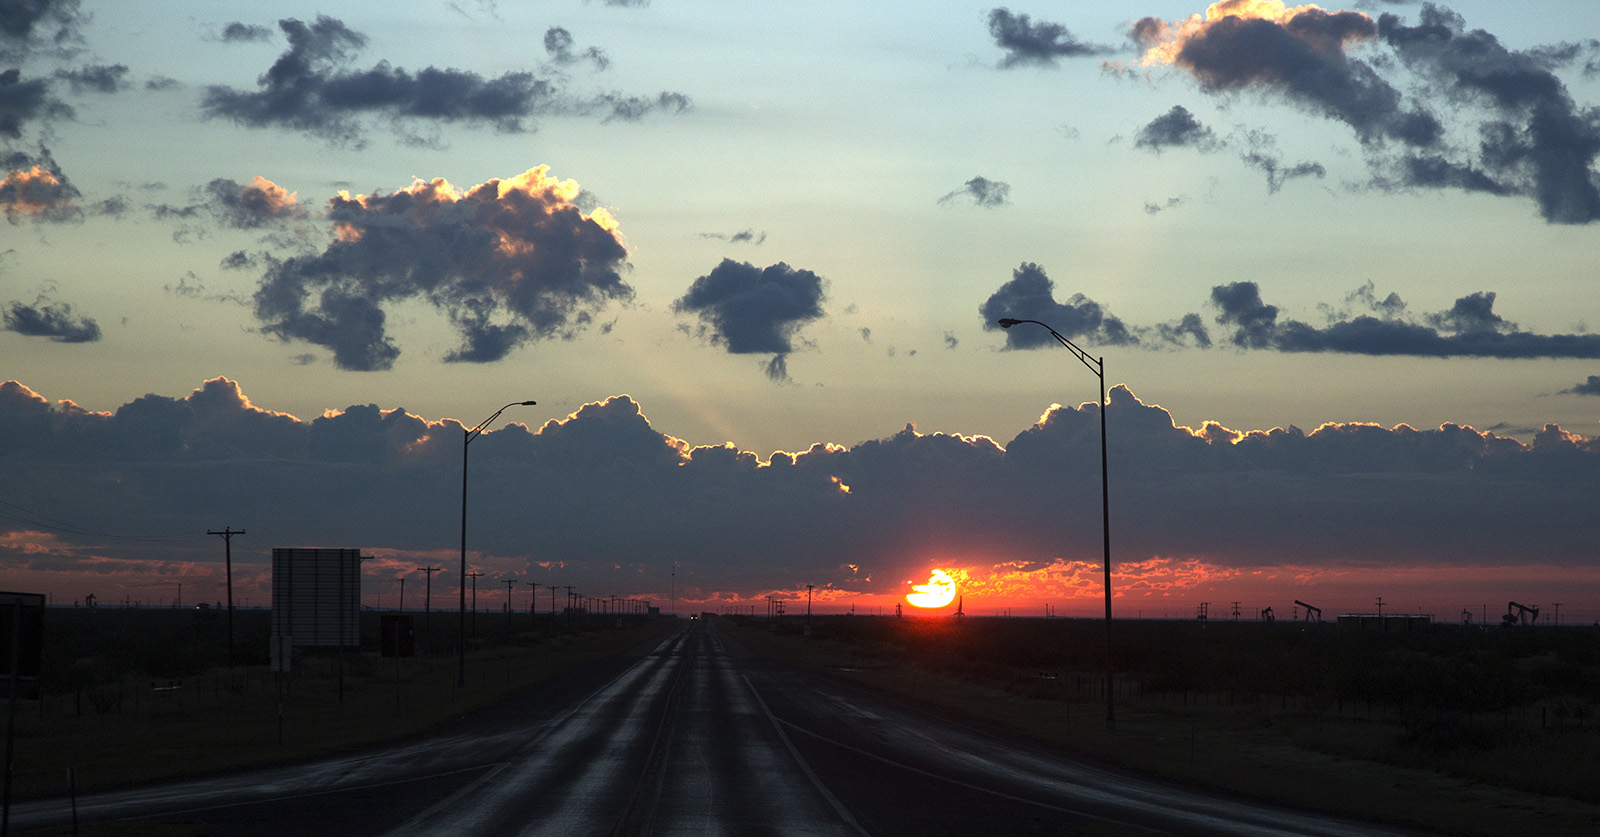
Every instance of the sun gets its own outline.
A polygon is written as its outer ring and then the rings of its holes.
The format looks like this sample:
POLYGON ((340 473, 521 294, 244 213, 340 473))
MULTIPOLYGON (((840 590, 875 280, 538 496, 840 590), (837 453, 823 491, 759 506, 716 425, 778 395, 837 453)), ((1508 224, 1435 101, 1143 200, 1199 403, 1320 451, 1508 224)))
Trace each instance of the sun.
POLYGON ((945 571, 935 569, 927 583, 913 586, 914 592, 906 596, 907 601, 914 606, 921 608, 935 608, 947 606, 954 600, 956 593, 955 581, 945 571))

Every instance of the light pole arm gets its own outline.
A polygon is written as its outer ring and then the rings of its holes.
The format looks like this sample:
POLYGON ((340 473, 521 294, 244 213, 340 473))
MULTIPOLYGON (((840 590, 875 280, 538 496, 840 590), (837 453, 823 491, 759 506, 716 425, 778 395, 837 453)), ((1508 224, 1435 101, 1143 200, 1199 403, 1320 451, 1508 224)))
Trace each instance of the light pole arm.
MULTIPOLYGON (((1020 323, 1033 323, 1044 328, 1063 346, 1073 353, 1084 365, 1101 378, 1103 390, 1104 377, 1103 366, 1103 358, 1095 358, 1082 348, 1043 322, 1029 319, 1002 318, 996 322, 1004 329, 1020 323)), ((1102 405, 1104 402, 1104 397, 1102 392, 1102 405)))
POLYGON ((466 549, 468 468, 468 454, 470 443, 487 429, 503 412, 513 406, 536 406, 534 399, 507 403, 482 422, 469 430, 464 428, 462 467, 460 562, 458 637, 458 686, 465 687, 466 615, 466 584, 467 572, 466 549))
POLYGON ((1112 565, 1109 512, 1109 488, 1106 420, 1107 407, 1103 358, 1094 358, 1086 351, 1043 322, 1027 319, 1003 318, 996 322, 1004 329, 1021 323, 1032 323, 1045 328, 1057 341, 1071 352, 1099 379, 1100 393, 1099 406, 1101 462, 1104 595, 1105 646, 1106 669, 1105 678, 1106 722, 1108 730, 1115 727, 1114 698, 1114 671, 1112 659, 1113 648, 1111 631, 1112 617, 1112 565))
POLYGON ((508 403, 499 409, 481 423, 466 432, 464 444, 468 444, 487 429, 505 410, 512 406, 535 406, 536 402, 531 400, 508 403))

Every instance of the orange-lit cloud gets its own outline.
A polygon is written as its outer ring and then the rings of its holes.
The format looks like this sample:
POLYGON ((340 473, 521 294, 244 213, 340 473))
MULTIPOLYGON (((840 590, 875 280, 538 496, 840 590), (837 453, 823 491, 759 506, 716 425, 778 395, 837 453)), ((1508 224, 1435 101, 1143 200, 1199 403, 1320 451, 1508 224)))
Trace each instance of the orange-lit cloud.
POLYGON ((1377 28, 1371 18, 1359 12, 1330 12, 1316 5, 1289 6, 1279 0, 1221 0, 1210 5, 1203 14, 1194 14, 1180 21, 1165 21, 1155 18, 1146 18, 1137 22, 1133 31, 1134 38, 1147 48, 1140 62, 1145 66, 1188 63, 1183 58, 1184 49, 1205 39, 1215 27, 1237 26, 1244 21, 1261 21, 1281 27, 1318 49, 1342 49, 1348 44, 1374 37, 1377 28), (1325 25, 1328 20, 1336 20, 1340 24, 1331 30, 1325 25))
POLYGON ((63 220, 77 214, 81 210, 73 202, 79 195, 79 191, 58 174, 35 164, 32 168, 10 170, 0 181, 0 206, 10 223, 17 223, 22 219, 47 220, 63 220))
MULTIPOLYGON (((586 212, 577 203, 580 191, 575 181, 550 178, 548 166, 538 166, 518 175, 459 190, 444 179, 418 180, 395 193, 358 195, 342 192, 330 200, 327 213, 335 239, 321 255, 294 257, 272 264, 253 300, 265 333, 319 344, 333 350, 336 366, 368 372, 390 368, 401 350, 384 331, 384 307, 410 299, 422 299, 447 314, 463 343, 445 356, 448 361, 489 362, 501 359, 524 342, 558 337, 571 338, 590 324, 609 302, 631 300, 634 291, 621 277, 628 253, 614 218, 602 208, 586 212)), ((278 190, 262 199, 285 200, 278 190)))

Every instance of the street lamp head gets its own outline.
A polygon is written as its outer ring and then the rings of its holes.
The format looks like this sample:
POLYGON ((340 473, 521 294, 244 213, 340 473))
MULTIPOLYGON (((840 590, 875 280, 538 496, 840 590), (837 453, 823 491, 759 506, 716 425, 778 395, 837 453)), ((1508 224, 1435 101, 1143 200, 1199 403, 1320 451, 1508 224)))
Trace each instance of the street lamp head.
POLYGON ((532 406, 536 405, 536 401, 532 400, 526 400, 528 401, 519 402, 518 405, 523 406, 532 406))
POLYGON ((1002 318, 997 321, 1002 328, 1008 328, 1020 323, 1021 320, 1010 318, 1002 318))

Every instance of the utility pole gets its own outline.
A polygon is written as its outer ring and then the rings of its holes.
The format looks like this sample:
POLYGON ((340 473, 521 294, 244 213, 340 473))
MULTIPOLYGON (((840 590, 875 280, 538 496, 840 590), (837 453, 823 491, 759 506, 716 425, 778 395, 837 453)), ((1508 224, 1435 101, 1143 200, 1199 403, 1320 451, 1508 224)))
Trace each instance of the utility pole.
POLYGON ((537 622, 536 617, 537 592, 542 585, 538 583, 529 581, 523 582, 530 587, 530 627, 536 627, 537 622))
POLYGON ((512 614, 514 610, 513 603, 513 589, 519 583, 519 579, 513 578, 507 578, 500 581, 507 585, 507 597, 505 605, 506 617, 508 632, 512 626, 512 614))
POLYGON ((811 616, 812 594, 815 585, 808 584, 807 589, 808 593, 807 604, 805 629, 805 633, 808 638, 811 634, 811 616))
POLYGON ((225 558, 228 616, 228 664, 230 672, 230 680, 234 662, 234 609, 231 578, 231 536, 238 534, 246 534, 246 530, 231 530, 231 527, 226 527, 222 532, 208 530, 207 535, 217 535, 223 537, 225 542, 225 558))
POLYGON ((399 610, 400 614, 404 612, 404 594, 406 577, 403 575, 399 578, 400 584, 399 610))
POLYGON ((425 632, 428 628, 431 620, 431 577, 433 573, 440 571, 440 567, 435 566, 431 567, 418 567, 417 570, 426 573, 426 577, 427 581, 425 589, 425 632))
POLYGON ((567 603, 568 621, 569 627, 572 623, 575 616, 573 605, 573 594, 574 586, 568 585, 564 588, 567 592, 567 603))
POLYGON ((471 580, 471 591, 472 595, 471 604, 472 610, 471 629, 474 635, 476 634, 476 579, 484 574, 474 570, 466 574, 471 580))

